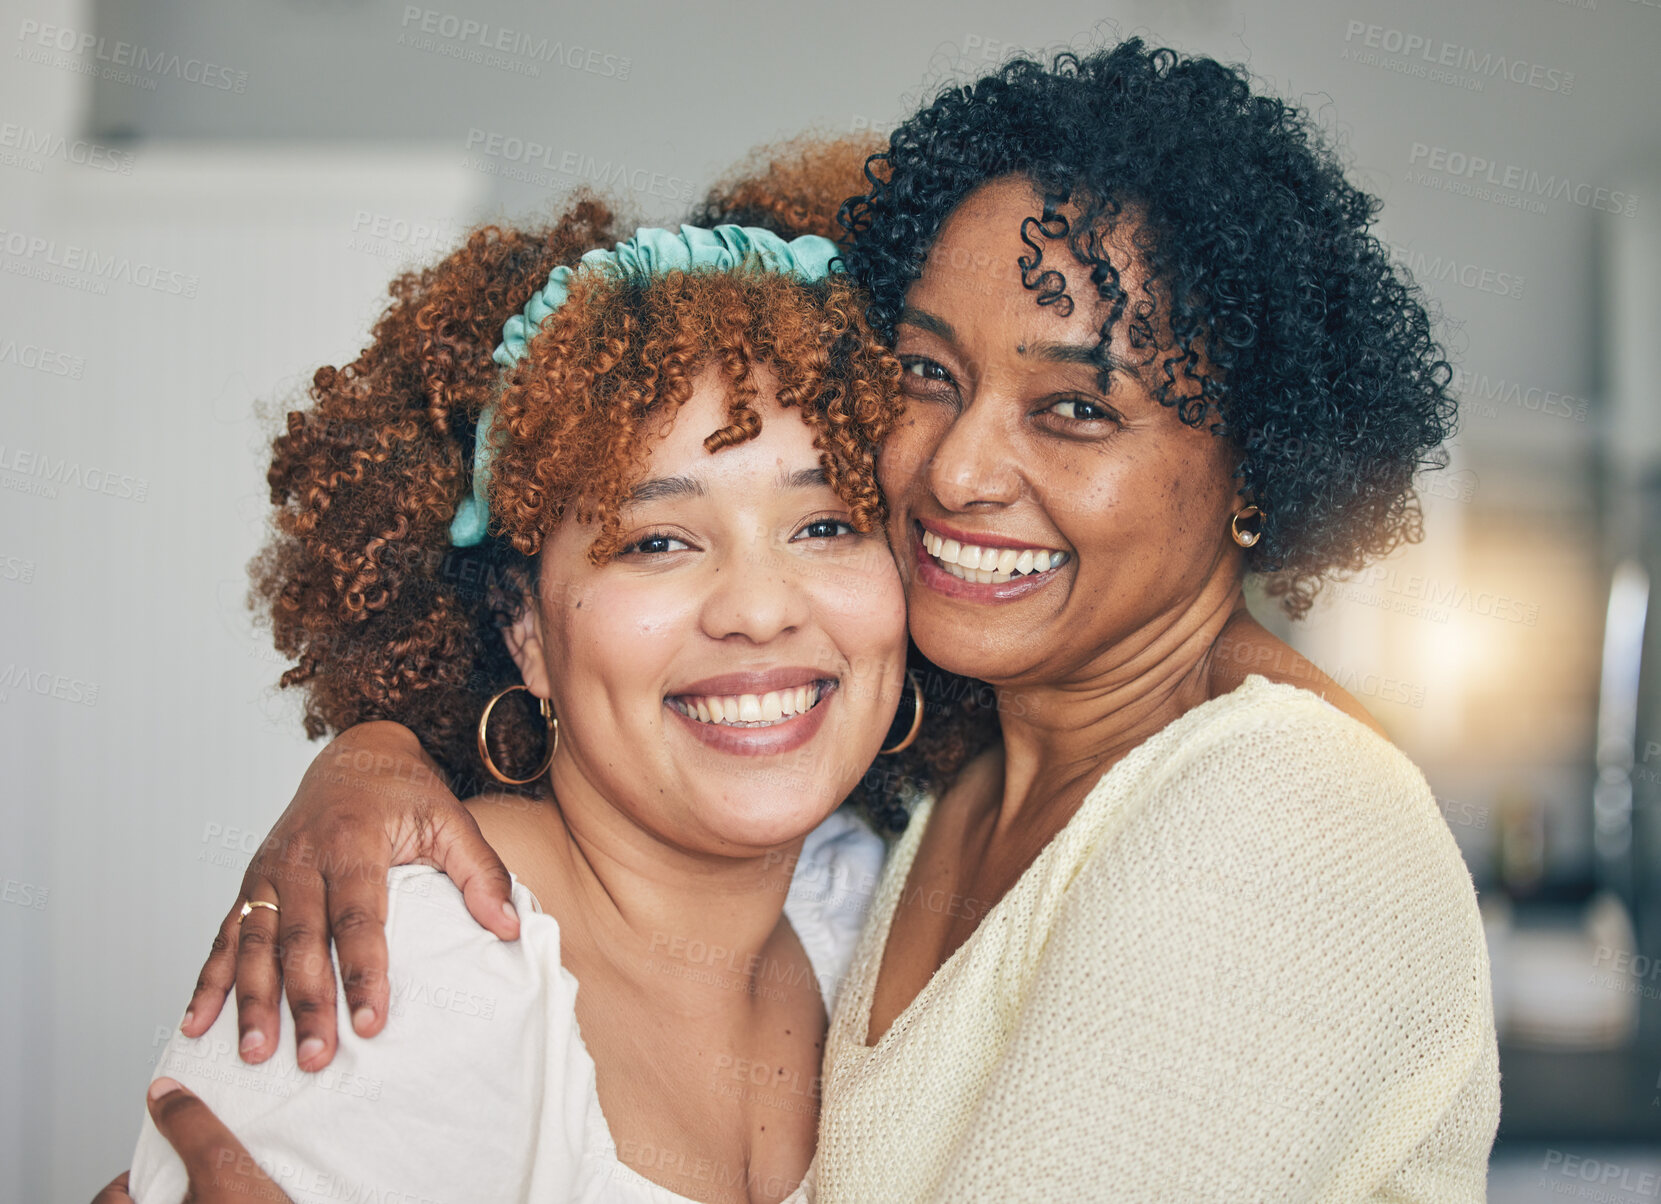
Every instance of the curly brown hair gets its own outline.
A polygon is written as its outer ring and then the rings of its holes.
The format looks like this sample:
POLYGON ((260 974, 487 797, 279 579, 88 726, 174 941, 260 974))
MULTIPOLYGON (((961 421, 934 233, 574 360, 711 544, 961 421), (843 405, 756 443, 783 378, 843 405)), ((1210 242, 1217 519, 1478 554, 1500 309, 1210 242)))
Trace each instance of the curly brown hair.
POLYGON ((812 233, 839 242, 847 235, 836 214, 847 199, 865 193, 871 184, 865 173, 867 160, 887 145, 876 135, 830 137, 810 134, 754 149, 706 194, 689 219, 693 224, 707 226, 725 223, 764 227, 786 238, 812 233))
MULTIPOLYGON (((489 698, 520 679, 500 630, 533 601, 542 538, 565 517, 599 524, 589 555, 598 564, 618 550, 619 510, 650 453, 649 433, 686 401, 705 370, 718 371, 728 387, 727 424, 704 441, 711 453, 757 434, 757 368, 770 372, 780 402, 808 423, 828 477, 861 530, 880 529, 884 507, 873 476, 875 451, 900 412, 898 363, 865 322, 863 297, 840 275, 809 284, 767 272, 676 273, 646 281, 585 274, 575 279, 568 302, 531 338, 525 358, 506 377, 490 358, 503 326, 556 267, 618 240, 617 221, 607 205, 585 196, 552 225, 531 229, 484 226, 441 263, 397 278, 367 347, 351 365, 318 369, 305 408, 289 412, 267 475, 276 512, 274 535, 251 566, 253 602, 269 616, 277 649, 294 660, 280 684, 304 689, 306 733, 313 739, 373 719, 407 725, 463 796, 489 786, 474 740, 478 720, 489 698), (489 490, 492 533, 475 548, 451 547, 449 524, 467 488, 476 421, 491 402, 505 443, 493 458, 489 490)), ((868 779, 857 792, 878 818, 896 824, 904 809, 894 793, 915 780, 933 783, 957 769, 964 749, 940 733, 879 780, 868 779)), ((492 758, 516 777, 543 757, 543 727, 530 708, 502 705, 491 715, 492 758)))

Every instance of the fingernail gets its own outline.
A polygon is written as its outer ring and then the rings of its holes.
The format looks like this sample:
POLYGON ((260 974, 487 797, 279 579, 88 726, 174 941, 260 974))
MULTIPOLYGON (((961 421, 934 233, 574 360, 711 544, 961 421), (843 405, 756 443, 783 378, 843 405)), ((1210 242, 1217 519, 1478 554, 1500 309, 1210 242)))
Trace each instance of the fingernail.
POLYGON ((325 1044, 321 1038, 313 1036, 301 1041, 298 1047, 297 1058, 299 1062, 304 1063, 309 1061, 319 1055, 324 1050, 325 1044))
POLYGON ((151 1083, 148 1089, 148 1098, 153 1101, 182 1088, 181 1084, 172 1078, 163 1076, 156 1079, 151 1083))
POLYGON ((242 1037, 239 1044, 239 1053, 246 1054, 255 1051, 263 1044, 264 1037, 261 1031, 257 1029, 250 1029, 242 1037))
POLYGON ((502 903, 502 911, 504 915, 511 923, 518 923, 518 917, 517 912, 513 905, 509 900, 502 903))
POLYGON ((189 1008, 184 1015, 180 1025, 181 1030, 189 1026, 194 1018, 194 1008, 189 1008))
POLYGON ((367 1031, 374 1022, 375 1014, 371 1007, 364 1005, 355 1010, 352 1015, 354 1029, 360 1035, 367 1035, 367 1031))

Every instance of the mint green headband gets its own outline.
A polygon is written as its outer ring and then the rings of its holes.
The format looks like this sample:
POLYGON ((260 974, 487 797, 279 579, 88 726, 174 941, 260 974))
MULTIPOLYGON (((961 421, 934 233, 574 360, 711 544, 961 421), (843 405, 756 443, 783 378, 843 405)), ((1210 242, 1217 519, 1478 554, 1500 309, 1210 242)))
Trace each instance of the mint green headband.
MULTIPOLYGON (((725 224, 709 229, 683 225, 678 234, 662 228, 642 228, 611 251, 596 249, 583 255, 576 268, 561 265, 552 271, 545 286, 531 297, 521 313, 509 318, 492 359, 507 371, 524 358, 528 344, 546 320, 566 302, 572 278, 581 270, 602 271, 614 276, 647 279, 672 272, 699 269, 727 271, 749 264, 811 282, 830 274, 839 249, 828 239, 807 234, 787 242, 766 229, 725 224)), ((476 428, 471 493, 459 505, 450 528, 451 542, 456 547, 474 546, 482 540, 488 527, 488 492, 494 402, 482 408, 476 428)))

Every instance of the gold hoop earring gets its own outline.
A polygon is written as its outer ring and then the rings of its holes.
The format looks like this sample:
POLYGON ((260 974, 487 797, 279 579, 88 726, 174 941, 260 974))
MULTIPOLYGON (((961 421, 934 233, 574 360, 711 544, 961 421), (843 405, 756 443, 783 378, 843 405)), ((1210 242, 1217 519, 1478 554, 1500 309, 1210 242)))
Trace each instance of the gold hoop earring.
POLYGON ((515 785, 527 784, 542 776, 550 766, 558 744, 558 723, 548 699, 539 697, 540 710, 548 733, 548 749, 546 757, 539 767, 528 777, 516 779, 504 775, 495 764, 489 751, 486 736, 488 721, 494 707, 501 699, 516 690, 530 690, 524 684, 515 684, 504 689, 493 696, 486 705, 477 726, 477 747, 480 758, 488 772, 500 783, 515 785))
POLYGON ((1242 531, 1239 524, 1243 517, 1260 523, 1262 512, 1257 505, 1248 505, 1233 515, 1230 525, 1231 533, 1235 542, 1243 548, 1251 548, 1261 539, 1262 533, 1261 529, 1242 531))
POLYGON ((914 714, 909 730, 904 738, 895 746, 879 749, 880 754, 885 755, 895 754, 905 750, 914 742, 920 732, 924 708, 924 701, 920 686, 913 672, 909 668, 906 672, 906 678, 912 689, 914 698, 914 714))

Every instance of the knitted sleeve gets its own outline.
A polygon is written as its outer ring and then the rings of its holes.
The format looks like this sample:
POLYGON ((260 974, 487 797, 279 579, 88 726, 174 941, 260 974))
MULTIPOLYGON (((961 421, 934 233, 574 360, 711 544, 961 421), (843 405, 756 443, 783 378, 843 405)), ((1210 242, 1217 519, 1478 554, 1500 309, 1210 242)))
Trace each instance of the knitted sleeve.
POLYGON ((1237 709, 1189 742, 1163 770, 1137 814, 1083 863, 1050 930, 1011 1040, 952 1155, 941 1201, 1112 1198, 1182 1201, 1481 1201, 1498 1110, 1498 1072, 1486 949, 1470 877, 1420 772, 1392 745, 1310 694, 1296 703, 1237 709))

